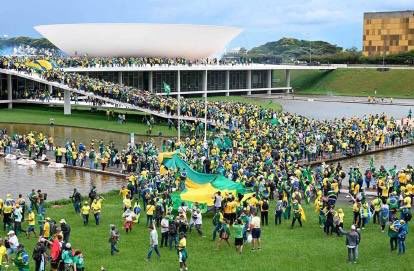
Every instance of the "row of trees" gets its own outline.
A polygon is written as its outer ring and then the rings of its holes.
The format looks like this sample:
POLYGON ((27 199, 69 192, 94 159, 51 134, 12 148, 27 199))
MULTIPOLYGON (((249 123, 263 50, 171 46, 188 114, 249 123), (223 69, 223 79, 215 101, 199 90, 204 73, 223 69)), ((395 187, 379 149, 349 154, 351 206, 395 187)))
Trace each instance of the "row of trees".
MULTIPOLYGON (((414 65, 414 50, 409 52, 405 52, 396 54, 392 54, 384 56, 381 55, 377 56, 372 56, 368 57, 363 55, 361 51, 356 48, 350 48, 335 54, 327 55, 316 55, 312 56, 312 60, 319 62, 322 64, 334 63, 337 64, 374 64, 381 65, 384 63, 387 65, 414 65)), ((300 57, 299 60, 308 61, 309 57, 300 57)))

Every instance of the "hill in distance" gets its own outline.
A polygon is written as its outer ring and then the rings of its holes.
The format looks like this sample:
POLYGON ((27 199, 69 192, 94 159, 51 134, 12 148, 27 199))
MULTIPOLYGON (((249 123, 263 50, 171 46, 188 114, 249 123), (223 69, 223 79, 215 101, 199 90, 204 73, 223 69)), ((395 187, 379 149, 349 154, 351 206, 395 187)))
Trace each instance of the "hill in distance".
POLYGON ((21 37, 4 38, 0 38, 0 55, 4 54, 8 54, 12 53, 14 48, 22 47, 26 47, 37 50, 43 50, 41 49, 52 50, 58 50, 58 48, 53 45, 50 41, 44 38, 35 38, 27 37, 19 36, 21 37))
POLYGON ((275 57, 280 58, 284 61, 291 61, 303 59, 309 59, 310 52, 312 53, 312 57, 332 55, 336 54, 343 51, 343 48, 333 44, 323 41, 313 41, 301 40, 293 38, 284 38, 273 42, 269 42, 259 46, 255 47, 248 51, 248 56, 252 58, 263 57, 275 57))

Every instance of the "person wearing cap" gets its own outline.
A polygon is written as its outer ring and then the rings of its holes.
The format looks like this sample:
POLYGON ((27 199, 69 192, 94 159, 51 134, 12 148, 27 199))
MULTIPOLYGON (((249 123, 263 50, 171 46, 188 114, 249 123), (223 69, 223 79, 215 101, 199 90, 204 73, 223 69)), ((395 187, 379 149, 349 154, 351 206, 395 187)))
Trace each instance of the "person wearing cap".
POLYGON ((61 259, 63 262, 65 271, 70 271, 74 269, 74 259, 72 251, 71 244, 70 243, 66 243, 63 249, 65 250, 62 253, 61 259))
POLYGON ((8 247, 7 252, 8 256, 9 256, 14 253, 16 253, 19 245, 19 241, 13 230, 12 230, 8 232, 7 236, 8 236, 7 240, 9 244, 9 249, 8 247))
POLYGON ((33 233, 36 238, 35 225, 35 215, 32 209, 30 207, 28 210, 28 216, 27 218, 28 226, 26 234, 29 240, 30 236, 30 233, 33 233))
POLYGON ((3 212, 3 230, 6 231, 12 229, 12 219, 13 209, 13 205, 9 200, 8 202, 7 197, 5 203, 4 201, 3 212))
POLYGON ((66 221, 65 219, 61 219, 60 222, 60 226, 63 236, 64 242, 67 243, 69 242, 70 235, 71 231, 71 227, 70 226, 66 221))
POLYGON ((359 244, 360 240, 360 235, 357 233, 355 224, 351 226, 351 231, 349 232, 345 231, 342 227, 339 228, 340 232, 346 236, 346 245, 348 249, 348 260, 351 264, 351 262, 356 263, 357 255, 356 249, 359 244))
POLYGON ((84 226, 88 225, 89 220, 90 208, 88 200, 87 202, 86 200, 81 208, 81 213, 83 220, 83 224, 84 226))
POLYGON ((23 211, 20 205, 18 204, 16 204, 13 212, 14 220, 14 230, 16 234, 20 234, 18 233, 22 232, 26 233, 26 231, 22 229, 21 222, 22 224, 23 216, 23 211))

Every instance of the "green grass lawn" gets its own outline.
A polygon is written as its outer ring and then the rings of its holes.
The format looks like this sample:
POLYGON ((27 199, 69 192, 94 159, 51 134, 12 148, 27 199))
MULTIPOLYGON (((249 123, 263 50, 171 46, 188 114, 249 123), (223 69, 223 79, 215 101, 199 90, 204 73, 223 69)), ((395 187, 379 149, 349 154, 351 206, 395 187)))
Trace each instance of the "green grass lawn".
MULTIPOLYGON (((121 125, 116 122, 117 114, 115 114, 115 119, 107 120, 106 111, 91 112, 88 110, 80 108, 76 109, 72 109, 72 114, 67 116, 63 115, 63 109, 56 107, 34 106, 16 106, 10 110, 6 108, 0 108, 0 122, 13 123, 45 124, 48 125, 51 118, 55 119, 55 125, 71 126, 84 128, 88 128, 126 133, 130 133, 133 132, 138 135, 146 135, 147 125, 142 120, 143 116, 140 112, 124 111, 119 112, 127 112, 127 123, 122 125, 121 125)), ((152 134, 157 136, 160 132, 165 136, 175 136, 175 129, 169 130, 165 122, 153 126, 152 134)))
MULTIPOLYGON (((326 72, 324 71, 291 71, 291 84, 297 94, 335 95, 356 96, 374 96, 374 91, 377 90, 377 97, 412 98, 414 98, 414 86, 412 82, 414 77, 414 70, 390 70, 385 72, 381 72, 374 69, 337 69, 339 70, 326 72)), ((284 74, 278 71, 273 74, 278 80, 277 85, 285 85, 285 81, 284 74)))
MULTIPOLYGON (((282 111, 282 107, 279 103, 272 101, 267 100, 269 99, 263 99, 255 97, 241 96, 209 96, 208 99, 210 101, 219 101, 236 102, 252 104, 263 107, 264 108, 274 110, 279 112, 282 111)), ((193 99, 204 99, 198 97, 193 99)))
MULTIPOLYGON (((250 245, 246 245, 242 255, 236 254, 234 247, 227 247, 224 243, 220 250, 215 250, 215 243, 211 241, 212 222, 210 215, 203 217, 203 229, 207 237, 202 239, 196 232, 189 234, 187 241, 189 256, 188 262, 189 270, 326 270, 411 270, 414 265, 413 251, 414 243, 411 231, 408 236, 407 241, 408 252, 403 256, 399 256, 394 252, 389 252, 389 240, 386 233, 381 233, 377 225, 369 224, 362 234, 362 240, 359 250, 360 257, 357 264, 348 264, 346 260, 347 254, 345 244, 345 237, 326 236, 319 227, 317 215, 313 210, 313 205, 305 206, 307 219, 302 229, 297 226, 292 230, 288 221, 283 220, 281 225, 274 226, 272 211, 269 226, 264 227, 262 234, 262 250, 255 252, 250 251, 250 245)), ((141 217, 141 224, 135 226, 132 233, 126 234, 122 229, 119 247, 120 253, 111 257, 108 241, 109 224, 114 223, 121 229, 122 222, 121 217, 122 202, 118 195, 112 193, 104 198, 101 226, 95 226, 93 222, 88 226, 83 226, 80 217, 74 214, 71 204, 47 209, 47 215, 56 220, 63 218, 72 226, 71 240, 72 246, 83 251, 85 258, 87 270, 98 270, 103 265, 108 271, 119 270, 178 270, 177 252, 161 248, 161 258, 160 262, 154 256, 151 262, 146 262, 145 259, 149 243, 149 235, 145 223, 145 216, 141 217)), ((345 224, 348 230, 352 218, 351 206, 347 204, 340 204, 346 213, 345 224)), ((35 239, 28 240, 21 236, 20 240, 28 249, 30 256, 35 239)), ((231 245, 235 241, 231 237, 231 245)), ((1 228, 0 234, 5 235, 1 228)), ((270 210, 274 210, 273 203, 270 210)))

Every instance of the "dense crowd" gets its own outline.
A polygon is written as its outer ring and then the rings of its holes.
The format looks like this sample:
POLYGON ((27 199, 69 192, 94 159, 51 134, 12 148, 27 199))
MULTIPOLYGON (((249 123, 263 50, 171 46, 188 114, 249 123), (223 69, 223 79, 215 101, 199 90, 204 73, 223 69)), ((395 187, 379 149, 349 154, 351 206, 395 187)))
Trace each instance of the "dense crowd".
MULTIPOLYGON (((147 259, 151 259, 153 251, 159 256, 157 227, 161 233, 161 246, 177 247, 181 271, 187 269, 186 237, 194 228, 200 236, 205 236, 202 226, 202 206, 195 203, 191 206, 183 204, 175 211, 172 207, 171 192, 185 190, 186 172, 179 169, 168 169, 156 159, 159 153, 176 151, 195 171, 220 174, 235 182, 242 183, 248 190, 251 196, 215 193, 212 240, 218 239, 217 248, 223 243, 229 244, 229 238, 234 235, 237 252, 242 253, 244 244, 252 242, 252 250, 261 250, 261 228, 269 224, 269 214, 273 212, 275 224, 281 224, 282 220, 289 220, 292 228, 298 223, 301 227, 306 219, 303 206, 313 201, 320 225, 326 234, 346 237, 350 263, 358 258, 358 248, 363 230, 370 219, 379 224, 382 231, 387 227, 392 251, 398 247, 399 254, 405 253, 405 241, 411 216, 413 168, 409 165, 399 169, 375 168, 373 161, 367 169, 355 167, 348 170, 339 165, 322 165, 311 168, 306 162, 342 156, 352 156, 376 149, 411 142, 413 135, 412 124, 406 120, 399 121, 382 114, 365 116, 361 118, 344 118, 327 121, 320 121, 289 113, 279 113, 249 104, 239 103, 209 102, 209 119, 214 119, 218 124, 205 142, 202 137, 203 123, 187 123, 187 137, 183 140, 167 139, 158 147, 151 141, 121 146, 101 140, 55 142, 52 137, 42 132, 9 135, 5 130, 0 135, 0 149, 18 159, 26 155, 43 160, 52 160, 56 164, 65 164, 104 170, 120 170, 128 175, 126 184, 121 190, 125 231, 130 233, 134 224, 139 222, 141 212, 146 214, 146 224, 149 228, 150 244, 147 259), (347 192, 352 202, 353 223, 350 231, 344 230, 344 210, 335 207, 341 190, 347 192), (366 190, 375 187, 375 199, 369 202, 366 190), (272 202, 276 206, 274 211, 269 209, 272 202), (348 186, 342 183, 348 177, 348 186)), ((74 74, 63 73, 59 68, 40 72, 41 77, 64 83, 72 87, 170 114, 176 111, 177 103, 175 98, 156 96, 146 92, 74 74)), ((35 263, 42 265, 49 259, 51 263, 63 266, 64 270, 82 270, 82 264, 76 269, 83 253, 73 251, 69 242, 68 225, 64 219, 60 220, 61 236, 57 228, 53 234, 49 231, 51 219, 46 217, 27 227, 39 225, 39 246, 43 256, 35 263), (60 254, 52 256, 54 240, 60 254)), ((24 266, 29 263, 24 247, 15 241, 22 230, 21 223, 25 217, 23 209, 26 204, 20 199, 15 201, 10 194, 2 206, 4 226, 8 233, 8 256, 15 255, 15 264, 24 266)), ((103 200, 94 187, 88 195, 89 201, 84 202, 76 190, 72 196, 75 212, 81 214, 85 225, 89 224, 89 213, 94 214, 95 224, 99 226, 103 200)), ((203 117, 204 104, 191 100, 183 100, 180 111, 183 115, 203 117)), ((21 60, 7 58, 0 61, 4 67, 30 72, 35 72, 21 60)), ((41 191, 31 197, 36 202, 26 210, 45 216, 46 211, 42 202, 44 196, 41 191)), ((110 225, 111 254, 116 255, 120 233, 116 226, 110 225)), ((32 221, 30 214, 26 221, 32 221)))

